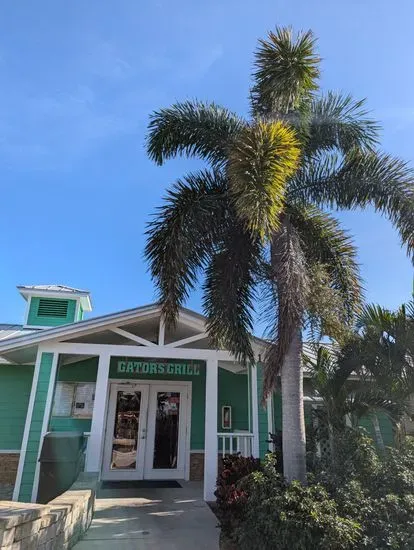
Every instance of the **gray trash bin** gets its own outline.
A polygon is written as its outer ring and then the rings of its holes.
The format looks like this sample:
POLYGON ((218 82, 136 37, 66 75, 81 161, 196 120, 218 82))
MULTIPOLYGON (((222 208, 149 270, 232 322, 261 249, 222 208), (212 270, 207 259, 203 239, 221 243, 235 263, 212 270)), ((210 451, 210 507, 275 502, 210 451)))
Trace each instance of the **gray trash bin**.
POLYGON ((86 444, 86 439, 82 432, 50 432, 45 435, 39 460, 40 464, 40 469, 39 484, 37 502, 43 504, 48 502, 64 492, 74 483, 79 474, 83 465, 83 455, 86 444))

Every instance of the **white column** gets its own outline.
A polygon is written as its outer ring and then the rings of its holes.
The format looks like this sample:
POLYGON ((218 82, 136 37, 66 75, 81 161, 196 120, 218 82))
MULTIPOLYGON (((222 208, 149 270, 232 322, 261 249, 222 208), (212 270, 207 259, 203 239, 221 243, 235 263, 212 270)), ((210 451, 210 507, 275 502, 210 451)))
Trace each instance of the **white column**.
MULTIPOLYGON (((268 432, 271 434, 275 433, 274 432, 274 418, 273 397, 273 393, 271 393, 267 398, 267 410, 268 428, 268 432)), ((269 451, 273 451, 273 447, 271 443, 268 444, 268 449, 269 451)))
POLYGON ((218 392, 218 359, 208 359, 206 366, 206 393, 205 416, 205 442, 204 457, 205 461, 204 466, 204 501, 213 501, 216 484, 217 475, 218 451, 217 422, 218 392))
POLYGON ((252 396, 251 400, 252 406, 252 419, 253 441, 253 456, 258 459, 260 454, 259 441, 259 424, 258 411, 259 413, 258 404, 258 397, 257 374, 257 368, 255 365, 251 365, 251 382, 252 396))
POLYGON ((90 472, 100 472, 105 424, 105 416, 109 382, 109 377, 110 355, 107 353, 99 355, 98 369, 95 392, 95 397, 92 420, 91 430, 88 442, 86 457, 85 471, 90 472))

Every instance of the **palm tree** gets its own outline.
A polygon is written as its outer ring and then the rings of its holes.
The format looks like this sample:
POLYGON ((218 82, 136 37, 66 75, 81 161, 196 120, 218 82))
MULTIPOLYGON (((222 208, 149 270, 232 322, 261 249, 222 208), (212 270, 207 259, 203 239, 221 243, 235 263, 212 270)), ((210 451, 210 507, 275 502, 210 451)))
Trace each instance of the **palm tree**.
POLYGON ((355 428, 362 417, 368 417, 372 419, 378 449, 383 455, 385 448, 380 429, 376 422, 378 413, 385 413, 395 425, 407 409, 405 403, 387 387, 380 387, 373 378, 367 376, 367 372, 361 361, 361 353, 363 349, 363 340, 357 333, 344 346, 315 344, 311 348, 311 353, 304 353, 304 361, 311 376, 312 386, 316 396, 322 400, 322 407, 317 410, 317 416, 322 426, 326 426, 329 440, 331 459, 335 461, 335 444, 336 436, 344 432, 349 424, 355 428))
MULTIPOLYGON (((399 403, 402 412, 406 414, 410 414, 410 406, 409 399, 414 393, 414 301, 403 305, 394 312, 378 305, 366 305, 358 319, 358 326, 360 335, 358 344, 360 361, 364 366, 365 371, 373 378, 377 387, 399 403)), ((383 448, 382 437, 377 416, 373 413, 372 418, 378 445, 383 448)), ((394 418, 396 426, 400 429, 403 414, 394 418)))
POLYGON ((217 347, 225 347, 245 361, 254 361, 250 336, 253 329, 255 304, 258 300, 270 319, 270 341, 265 359, 265 394, 273 390, 279 373, 282 381, 284 470, 287 479, 305 480, 306 473, 301 352, 303 324, 307 317, 333 331, 342 323, 334 322, 329 308, 333 303, 341 321, 349 320, 361 302, 361 286, 354 248, 348 235, 325 209, 351 209, 373 205, 378 212, 390 216, 410 254, 413 248, 414 198, 411 172, 402 161, 375 151, 378 127, 366 114, 363 102, 338 94, 317 95, 320 60, 315 50, 315 39, 311 31, 295 35, 291 29, 279 28, 260 41, 256 53, 250 101, 251 118, 245 119, 213 103, 186 101, 152 113, 146 147, 149 157, 160 165, 178 155, 201 158, 209 167, 188 175, 171 186, 164 203, 149 226, 146 253, 167 323, 174 323, 178 310, 204 273, 203 306, 207 318, 210 338, 217 347))

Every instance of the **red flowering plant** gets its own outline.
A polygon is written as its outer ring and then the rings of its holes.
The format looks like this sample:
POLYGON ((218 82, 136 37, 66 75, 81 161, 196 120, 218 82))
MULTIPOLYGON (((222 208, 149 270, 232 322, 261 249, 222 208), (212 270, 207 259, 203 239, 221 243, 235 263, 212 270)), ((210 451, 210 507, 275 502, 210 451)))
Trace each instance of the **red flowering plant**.
POLYGON ((237 454, 223 457, 220 472, 218 476, 215 494, 216 498, 216 513, 219 520, 221 530, 224 535, 231 539, 232 534, 242 518, 248 495, 239 485, 239 482, 246 476, 255 471, 261 471, 261 466, 260 459, 256 459, 252 457, 243 457, 237 454))

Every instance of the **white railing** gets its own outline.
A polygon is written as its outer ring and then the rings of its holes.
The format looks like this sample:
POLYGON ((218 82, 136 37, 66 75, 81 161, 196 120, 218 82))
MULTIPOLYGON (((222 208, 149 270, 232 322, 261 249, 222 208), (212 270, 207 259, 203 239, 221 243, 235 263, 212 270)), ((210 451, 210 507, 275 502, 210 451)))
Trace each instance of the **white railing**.
POLYGON ((226 432, 224 433, 218 433, 218 451, 222 456, 240 453, 241 456, 248 457, 253 455, 253 434, 248 432, 238 432, 230 433, 226 432))

